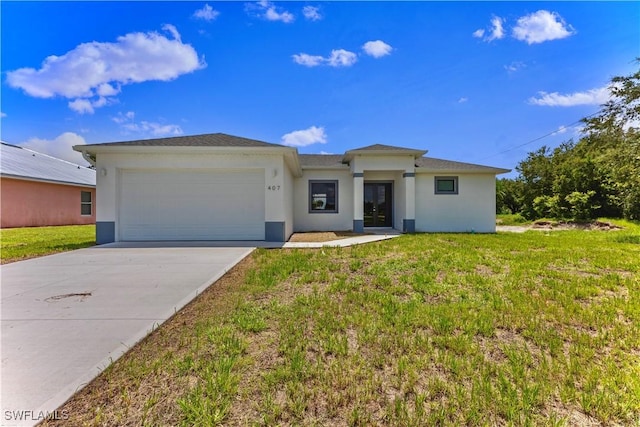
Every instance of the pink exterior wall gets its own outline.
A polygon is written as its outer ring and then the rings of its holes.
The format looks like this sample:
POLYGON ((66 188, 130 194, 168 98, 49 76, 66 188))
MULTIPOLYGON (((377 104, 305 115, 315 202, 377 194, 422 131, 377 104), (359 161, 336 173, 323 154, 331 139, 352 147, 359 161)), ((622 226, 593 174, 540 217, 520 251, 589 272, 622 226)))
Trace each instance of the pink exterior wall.
POLYGON ((35 226, 95 224, 95 188, 21 180, 8 178, 0 178, 0 185, 1 205, 0 228, 35 226), (81 191, 90 191, 92 195, 92 215, 81 216, 81 191))

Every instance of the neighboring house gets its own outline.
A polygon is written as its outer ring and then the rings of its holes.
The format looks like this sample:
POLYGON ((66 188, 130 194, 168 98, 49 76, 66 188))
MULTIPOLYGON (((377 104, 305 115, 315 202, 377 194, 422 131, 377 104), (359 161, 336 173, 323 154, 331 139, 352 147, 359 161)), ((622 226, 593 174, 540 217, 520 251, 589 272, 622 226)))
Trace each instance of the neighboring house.
POLYGON ((25 148, 2 142, 0 154, 0 228, 85 224, 95 224, 95 197, 96 177, 95 170, 81 166, 25 148))
POLYGON ((375 145, 347 151, 344 155, 305 155, 290 147, 222 134, 192 136, 75 146, 87 159, 95 164, 98 175, 97 188, 97 242, 157 240, 251 240, 286 241, 294 231, 364 230, 370 227, 388 227, 407 232, 495 232, 495 175, 508 172, 504 169, 423 157, 426 151, 385 145, 375 145))

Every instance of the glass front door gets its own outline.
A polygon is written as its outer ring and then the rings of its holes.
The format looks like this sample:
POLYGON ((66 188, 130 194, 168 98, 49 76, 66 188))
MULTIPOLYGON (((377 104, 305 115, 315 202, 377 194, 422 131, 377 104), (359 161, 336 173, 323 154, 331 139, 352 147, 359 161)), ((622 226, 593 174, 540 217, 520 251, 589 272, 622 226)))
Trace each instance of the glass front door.
POLYGON ((392 227, 392 183, 364 183, 364 227, 392 227))

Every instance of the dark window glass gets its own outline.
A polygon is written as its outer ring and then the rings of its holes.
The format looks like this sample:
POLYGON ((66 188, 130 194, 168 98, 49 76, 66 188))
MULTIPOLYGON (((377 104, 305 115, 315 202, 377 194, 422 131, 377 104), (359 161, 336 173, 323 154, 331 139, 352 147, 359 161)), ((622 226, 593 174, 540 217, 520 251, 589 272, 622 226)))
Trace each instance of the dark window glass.
POLYGON ((338 185, 337 181, 310 181, 309 189, 310 193, 309 202, 309 211, 312 212, 335 213, 338 211, 338 197, 337 195, 338 185))
POLYGON ((435 194, 458 194, 458 177, 435 177, 435 194))
POLYGON ((91 192, 83 191, 81 193, 81 202, 84 203, 90 203, 92 202, 91 197, 91 192))
POLYGON ((92 192, 82 191, 81 194, 81 215, 92 215, 92 192))

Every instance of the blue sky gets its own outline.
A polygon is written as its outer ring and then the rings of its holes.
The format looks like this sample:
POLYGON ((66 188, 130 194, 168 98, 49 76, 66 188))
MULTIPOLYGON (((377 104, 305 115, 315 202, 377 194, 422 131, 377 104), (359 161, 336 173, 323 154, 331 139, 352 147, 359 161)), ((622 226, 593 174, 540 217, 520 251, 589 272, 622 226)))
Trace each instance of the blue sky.
POLYGON ((629 74, 637 68, 634 59, 640 56, 640 4, 636 2, 176 2, 2 2, 2 54, 1 119, 2 140, 84 164, 71 145, 220 132, 298 147, 301 153, 341 153, 349 149, 377 143, 427 149, 428 156, 512 168, 531 150, 579 137, 579 127, 569 125, 594 112, 609 98, 606 87, 612 76, 629 74), (519 148, 514 148, 551 132, 555 134, 519 148))

